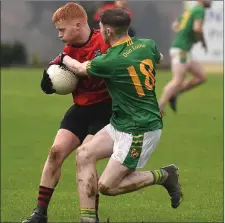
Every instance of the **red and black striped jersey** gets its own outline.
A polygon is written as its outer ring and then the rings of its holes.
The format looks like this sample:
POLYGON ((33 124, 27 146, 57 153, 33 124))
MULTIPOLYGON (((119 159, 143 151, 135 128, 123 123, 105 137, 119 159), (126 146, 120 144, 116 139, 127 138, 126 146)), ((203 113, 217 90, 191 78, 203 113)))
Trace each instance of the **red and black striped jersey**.
MULTIPOLYGON (((75 104, 82 105, 88 105, 98 103, 107 100, 111 100, 107 91, 105 83, 103 79, 91 76, 86 76, 88 77, 80 78, 77 87, 74 93, 73 94, 73 99, 75 104)), ((81 45, 77 46, 74 45, 66 46, 63 51, 68 55, 74 59, 75 59, 82 63, 86 61, 91 60, 97 56, 105 53, 110 46, 104 42, 103 38, 99 30, 95 30, 93 29, 87 42, 81 45)))

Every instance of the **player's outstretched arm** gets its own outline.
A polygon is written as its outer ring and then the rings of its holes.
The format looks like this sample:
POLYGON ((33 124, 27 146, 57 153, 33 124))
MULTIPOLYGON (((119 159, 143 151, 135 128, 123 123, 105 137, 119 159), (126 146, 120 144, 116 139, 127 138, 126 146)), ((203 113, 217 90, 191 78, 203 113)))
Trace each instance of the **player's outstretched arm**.
POLYGON ((207 52, 207 47, 204 36, 203 31, 203 20, 201 19, 197 19, 199 20, 195 20, 193 25, 193 29, 195 33, 196 37, 197 42, 198 41, 201 41, 202 43, 202 45, 205 49, 207 52))
POLYGON ((176 32, 179 30, 179 24, 178 20, 175 20, 172 24, 172 29, 175 33, 176 32))
POLYGON ((82 75, 80 76, 87 75, 88 75, 87 70, 86 68, 89 61, 83 62, 85 63, 80 63, 80 62, 74 59, 73 59, 67 55, 65 57, 64 55, 64 59, 63 57, 62 63, 77 75, 82 75))
POLYGON ((159 53, 159 58, 156 62, 156 64, 160 64, 163 59, 164 58, 162 53, 159 53))
POLYGON ((163 59, 164 57, 162 53, 160 53, 160 57, 159 64, 163 59))

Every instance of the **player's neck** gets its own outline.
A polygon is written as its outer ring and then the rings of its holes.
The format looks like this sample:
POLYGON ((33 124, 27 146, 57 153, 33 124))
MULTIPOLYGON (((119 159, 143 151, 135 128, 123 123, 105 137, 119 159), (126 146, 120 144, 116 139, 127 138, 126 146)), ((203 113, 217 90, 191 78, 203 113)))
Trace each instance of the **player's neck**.
POLYGON ((125 5, 121 5, 119 2, 115 2, 115 6, 119 8, 125 9, 127 7, 125 5))
POLYGON ((121 42, 126 39, 129 38, 130 38, 128 34, 126 35, 125 35, 118 37, 115 36, 114 38, 110 40, 110 45, 113 46, 117 43, 120 42, 121 42))
POLYGON ((81 45, 85 43, 89 40, 91 32, 91 30, 89 26, 88 27, 88 23, 87 25, 83 26, 80 32, 80 34, 76 39, 74 42, 75 45, 81 45))
POLYGON ((202 2, 198 2, 197 4, 203 7, 204 7, 204 3, 202 2))

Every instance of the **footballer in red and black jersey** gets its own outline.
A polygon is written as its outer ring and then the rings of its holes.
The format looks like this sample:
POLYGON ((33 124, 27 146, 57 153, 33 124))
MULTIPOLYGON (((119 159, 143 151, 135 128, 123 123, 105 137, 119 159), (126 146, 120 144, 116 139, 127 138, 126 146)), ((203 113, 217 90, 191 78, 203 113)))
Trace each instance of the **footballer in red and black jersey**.
MULTIPOLYGON (((80 105, 89 105, 98 103, 107 100, 111 100, 108 93, 104 80, 102 78, 98 78, 91 76, 86 77, 88 78, 80 78, 76 89, 73 93, 73 99, 75 104, 80 105)), ((97 56, 105 53, 110 46, 104 42, 103 38, 99 30, 97 30, 93 29, 87 42, 81 45, 70 45, 65 47, 63 51, 68 55, 74 59, 78 60, 80 62, 84 62, 90 60, 91 60, 97 56)))

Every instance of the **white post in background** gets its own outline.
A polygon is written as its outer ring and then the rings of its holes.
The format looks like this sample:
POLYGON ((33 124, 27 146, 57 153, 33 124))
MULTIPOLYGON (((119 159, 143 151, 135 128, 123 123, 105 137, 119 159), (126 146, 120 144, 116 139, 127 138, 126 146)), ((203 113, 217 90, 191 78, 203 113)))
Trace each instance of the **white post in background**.
MULTIPOLYGON (((223 24, 223 17, 224 19, 223 12, 223 1, 212 1, 212 5, 211 8, 206 10, 205 20, 204 25, 204 31, 205 39, 208 47, 208 51, 206 54, 200 43, 195 44, 192 50, 192 57, 197 60, 209 64, 223 64, 223 40, 224 36, 223 35, 224 31, 223 24)), ((185 9, 192 7, 196 4, 196 1, 185 1, 184 4, 185 9)))

